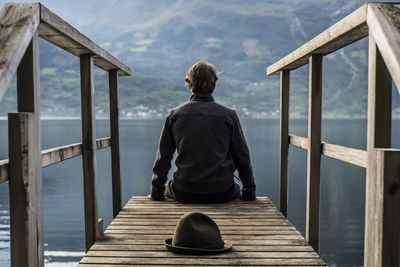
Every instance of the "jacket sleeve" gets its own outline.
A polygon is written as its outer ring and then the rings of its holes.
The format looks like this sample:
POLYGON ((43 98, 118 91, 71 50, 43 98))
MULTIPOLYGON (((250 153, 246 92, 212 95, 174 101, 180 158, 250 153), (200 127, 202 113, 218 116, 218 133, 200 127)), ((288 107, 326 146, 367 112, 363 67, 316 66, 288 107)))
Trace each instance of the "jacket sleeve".
POLYGON ((173 157, 176 147, 173 136, 170 121, 170 115, 168 115, 163 126, 159 142, 158 149, 152 171, 153 171, 152 177, 151 188, 151 197, 155 200, 160 200, 164 199, 165 184, 167 180, 168 171, 171 167, 171 161, 173 157))
POLYGON ((243 183, 242 194, 242 199, 247 200, 251 200, 255 199, 256 195, 256 186, 254 180, 252 167, 248 147, 244 136, 242 130, 239 119, 236 113, 237 112, 233 112, 233 124, 232 128, 230 148, 231 148, 231 154, 238 171, 240 179, 243 183))

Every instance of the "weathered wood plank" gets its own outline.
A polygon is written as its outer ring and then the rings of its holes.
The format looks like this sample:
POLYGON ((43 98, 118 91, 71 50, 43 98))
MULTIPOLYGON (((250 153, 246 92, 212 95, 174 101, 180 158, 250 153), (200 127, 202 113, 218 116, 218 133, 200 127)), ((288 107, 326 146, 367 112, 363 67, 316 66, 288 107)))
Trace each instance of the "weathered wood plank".
MULTIPOLYGON (((256 225, 258 226, 250 225, 251 226, 245 225, 240 226, 236 225, 219 225, 220 230, 230 230, 237 231, 238 229, 243 230, 255 230, 259 231, 268 230, 296 230, 295 227, 289 224, 290 225, 256 225)), ((110 224, 107 229, 115 229, 113 230, 120 229, 129 229, 133 230, 138 229, 153 229, 158 231, 159 230, 175 230, 175 227, 178 222, 177 220, 174 225, 168 225, 162 224, 156 225, 150 226, 152 225, 126 225, 114 224, 110 224)))
MULTIPOLYGON (((263 235, 282 235, 289 234, 287 235, 299 234, 298 230, 288 228, 288 230, 258 230, 260 231, 252 230, 241 229, 235 230, 226 230, 221 234, 226 235, 247 235, 250 239, 252 236, 263 235)), ((153 229, 134 229, 136 230, 124 229, 120 230, 107 228, 107 230, 103 233, 108 234, 115 234, 134 235, 138 235, 142 234, 149 235, 153 234, 164 235, 172 235, 175 229, 166 230, 162 229, 156 231, 153 229)))
POLYGON ((40 37, 78 56, 80 56, 87 53, 86 49, 93 55, 97 56, 94 62, 97 66, 107 71, 114 69, 118 69, 119 75, 126 76, 130 76, 131 72, 130 68, 117 59, 91 40, 62 19, 53 13, 43 5, 40 5, 40 16, 41 22, 39 28, 39 33, 40 37), (63 39, 57 38, 51 38, 55 35, 48 33, 50 27, 60 35, 64 37, 63 39), (70 47, 78 47, 85 53, 76 52, 76 49, 70 49, 70 47))
POLYGON ((10 166, 9 171, 12 178, 9 183, 10 205, 10 227, 11 259, 11 266, 15 267, 22 266, 44 266, 43 257, 43 246, 41 237, 43 233, 38 218, 43 210, 39 206, 41 202, 37 193, 37 185, 38 181, 41 177, 41 171, 37 148, 37 136, 38 126, 34 114, 30 112, 22 113, 9 113, 8 119, 9 127, 9 144, 10 166))
POLYGON ((280 150, 279 173, 279 209, 282 214, 287 218, 288 202, 288 174, 289 144, 289 104, 290 82, 290 70, 284 70, 280 72, 280 150))
POLYGON ((318 252, 319 246, 319 231, 320 197, 320 174, 321 152, 321 118, 322 96, 322 55, 316 55, 311 55, 309 61, 309 86, 308 109, 308 132, 307 177, 307 194, 306 217, 306 239, 313 248, 318 252))
POLYGON ((9 164, 9 160, 7 159, 3 160, 0 160, 0 183, 2 183, 8 180, 9 175, 8 172, 9 164))
MULTIPOLYGON (((227 240, 247 240, 250 238, 254 240, 284 240, 282 239, 289 240, 305 240, 299 233, 292 233, 290 234, 279 234, 271 235, 273 234, 259 235, 252 235, 251 237, 248 235, 233 235, 223 234, 223 238, 227 240)), ((155 233, 151 234, 131 235, 119 234, 111 233, 105 233, 105 239, 111 239, 116 240, 114 239, 135 240, 146 240, 155 239, 164 240, 167 238, 171 237, 171 233, 167 234, 159 234, 155 233)))
MULTIPOLYGON (((57 147, 45 150, 42 151, 42 167, 45 167, 74 157, 79 156, 82 154, 82 143, 74 143, 76 144, 72 144, 64 146, 57 147)), ((96 149, 100 149, 105 148, 110 146, 110 137, 105 137, 107 138, 96 139, 96 149)))
POLYGON ((360 167, 367 168, 367 151, 358 149, 351 148, 339 145, 337 145, 326 143, 322 143, 322 149, 321 147, 322 152, 321 154, 329 157, 349 163, 360 167))
POLYGON ((298 147, 304 149, 308 150, 308 139, 304 137, 297 136, 292 134, 290 134, 289 137, 289 142, 290 144, 298 147))
MULTIPOLYGON (((282 219, 265 220, 255 221, 249 221, 243 222, 243 220, 227 220, 215 219, 216 223, 220 226, 230 226, 234 227, 241 226, 269 226, 290 225, 289 222, 282 219)), ((135 219, 119 218, 114 219, 110 225, 125 225, 140 226, 138 225, 145 226, 154 226, 165 225, 176 226, 177 220, 165 219, 155 219, 150 221, 146 219, 141 219, 139 220, 135 219)))
MULTIPOLYGON (((42 191, 41 150, 41 138, 40 115, 40 91, 39 58, 39 38, 36 30, 30 43, 26 49, 25 53, 21 60, 17 69, 17 104, 18 112, 27 112, 32 114, 34 120, 29 133, 29 141, 26 145, 32 147, 31 156, 35 158, 31 163, 36 164, 23 169, 29 171, 33 177, 34 181, 29 181, 32 185, 26 189, 29 194, 33 194, 36 199, 32 205, 35 208, 31 216, 34 216, 36 227, 28 230, 33 231, 37 233, 31 233, 27 232, 26 235, 36 236, 36 239, 29 250, 36 254, 36 260, 35 265, 40 266, 44 266, 44 241, 43 218, 42 191)), ((26 129, 21 128, 21 131, 25 131, 26 129)), ((19 251, 17 257, 20 256, 19 251)))
POLYGON ((374 39, 380 51, 382 57, 400 94, 400 30, 399 26, 400 22, 400 4, 389 4, 371 3, 368 4, 367 19, 367 23, 369 27, 370 34, 374 39))
MULTIPOLYGON (((77 143, 53 148, 50 149, 42 150, 41 155, 42 153, 42 167, 46 167, 53 164, 81 155, 82 153, 82 143, 77 143)), ((0 160, 0 183, 7 181, 9 178, 8 172, 9 164, 8 159, 0 160)), ((100 149, 105 148, 110 146, 110 137, 105 137, 107 138, 96 139, 96 149, 100 149)))
POLYGON ((82 55, 80 58, 81 82, 81 102, 82 124, 82 152, 83 172, 85 219, 85 238, 86 252, 95 243, 98 230, 97 199, 97 177, 96 154, 95 120, 94 107, 94 91, 93 68, 93 57, 90 55, 82 55))
POLYGON ((4 94, 24 55, 26 50, 30 43, 36 31, 40 21, 40 10, 38 4, 10 4, 8 3, 3 5, 0 11, 0 19, 1 17, 0 26, 0 102, 2 99, 4 94))
MULTIPOLYGON (((234 242, 231 242, 236 252, 292 252, 300 252, 315 253, 311 247, 307 245, 285 245, 283 241, 281 244, 278 240, 268 240, 276 243, 272 245, 247 245, 242 242, 238 242, 238 240, 234 240, 234 242)), ((158 240, 158 244, 154 245, 122 245, 120 244, 116 245, 110 244, 98 245, 97 242, 92 247, 90 251, 135 251, 139 252, 150 251, 165 252, 165 247, 163 244, 163 240, 158 240)), ((285 241, 297 241, 295 240, 282 240, 285 241)))
MULTIPOLYGON (((339 145, 322 142, 321 145, 321 154, 329 157, 349 163, 357 166, 367 168, 367 151, 343 146, 339 145)), ((308 150, 308 139, 306 138, 294 135, 289 135, 289 143, 293 145, 308 150)))
POLYGON ((118 83, 118 70, 109 70, 109 94, 110 116, 111 149, 112 178, 112 186, 113 208, 113 217, 115 218, 122 208, 121 176, 120 157, 119 127, 119 111, 118 96, 119 92, 118 83))
POLYGON ((400 149, 376 149, 377 169, 376 167, 377 188, 376 205, 381 208, 381 212, 374 217, 378 220, 378 226, 376 230, 378 247, 375 247, 375 258, 379 261, 377 266, 399 266, 400 264, 399 254, 400 248, 400 184, 400 149))
MULTIPOLYGON (((234 240, 226 239, 227 243, 232 243, 233 245, 237 245, 245 247, 260 246, 270 246, 279 247, 279 246, 283 248, 288 246, 299 247, 306 247, 306 251, 313 250, 307 243, 304 239, 300 238, 301 239, 287 239, 279 240, 275 239, 255 240, 234 240)), ((156 247, 160 246, 164 247, 163 242, 160 242, 160 239, 153 240, 151 239, 142 240, 122 239, 112 239, 108 240, 103 240, 98 241, 93 245, 92 250, 101 250, 102 248, 106 249, 108 245, 109 246, 118 250, 119 247, 121 247, 121 251, 125 246, 130 246, 133 250, 137 244, 139 249, 141 249, 140 246, 154 246, 156 247)), ((269 247, 264 249, 270 249, 269 247)))
MULTIPOLYGON (((238 258, 246 259, 259 258, 273 258, 288 259, 303 258, 301 259, 312 258, 317 259, 320 257, 314 252, 299 252, 295 251, 291 252, 283 251, 276 252, 266 251, 237 251, 236 246, 232 252, 219 255, 215 256, 205 255, 204 258, 214 258, 223 259, 227 258, 231 259, 238 258)), ((125 250, 125 251, 112 250, 110 251, 106 250, 100 251, 94 250, 90 250, 86 255, 86 257, 126 257, 149 258, 175 258, 177 256, 167 251, 134 251, 136 250, 129 251, 125 250)), ((179 258, 193 258, 193 255, 180 255, 179 258)))
POLYGON ((245 260, 240 258, 234 259, 226 258, 228 259, 197 257, 196 256, 191 258, 188 257, 174 258, 168 263, 166 258, 144 258, 100 257, 87 257, 83 258, 80 264, 84 263, 101 264, 128 264, 145 265, 149 264, 182 265, 196 265, 231 266, 238 266, 238 262, 240 264, 245 262, 245 265, 255 265, 259 266, 261 265, 265 266, 272 265, 276 266, 293 265, 308 265, 312 266, 317 265, 322 265, 325 263, 319 259, 276 259, 272 258, 266 259, 254 258, 245 260))
POLYGON ((377 172, 377 161, 375 148, 383 148, 390 147, 391 143, 391 98, 392 92, 390 75, 377 47, 372 33, 369 38, 368 96, 368 115, 367 138, 368 166, 366 173, 367 178, 366 185, 366 201, 364 263, 365 266, 382 266, 382 253, 380 243, 382 239, 381 232, 376 230, 382 227, 382 207, 381 203, 383 197, 382 193, 383 191, 382 186, 383 182, 378 179, 377 172))
POLYGON ((302 66, 308 63, 309 55, 316 54, 326 55, 354 42, 368 36, 368 28, 366 23, 367 15, 367 3, 355 11, 332 26, 302 46, 298 48, 286 56, 267 68, 267 75, 277 75, 282 69, 293 70, 302 66))

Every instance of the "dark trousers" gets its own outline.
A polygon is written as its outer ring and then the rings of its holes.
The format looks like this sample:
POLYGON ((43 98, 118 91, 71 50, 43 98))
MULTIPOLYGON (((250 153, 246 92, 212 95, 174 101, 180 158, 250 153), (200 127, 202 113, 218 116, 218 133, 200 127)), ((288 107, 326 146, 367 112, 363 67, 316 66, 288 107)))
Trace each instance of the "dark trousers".
POLYGON ((240 187, 236 182, 232 181, 232 188, 226 192, 215 194, 195 194, 183 192, 176 189, 173 185, 173 181, 171 179, 166 186, 164 194, 165 197, 176 200, 183 203, 201 204, 204 203, 222 203, 238 198, 240 195, 240 187))

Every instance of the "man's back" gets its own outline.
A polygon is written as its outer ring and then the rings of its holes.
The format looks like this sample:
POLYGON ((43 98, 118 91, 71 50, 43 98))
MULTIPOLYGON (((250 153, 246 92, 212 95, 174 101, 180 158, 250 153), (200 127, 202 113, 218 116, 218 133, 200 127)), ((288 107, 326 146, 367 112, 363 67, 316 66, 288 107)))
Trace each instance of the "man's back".
POLYGON ((255 198, 255 186, 248 148, 236 112, 214 102, 212 95, 218 78, 216 67, 206 62, 198 62, 189 69, 185 80, 192 93, 191 100, 171 110, 166 119, 161 134, 157 153, 153 168, 151 197, 156 200, 160 200, 167 196, 183 202, 200 203, 206 202, 211 203, 228 201, 239 196, 239 187, 234 181, 233 174, 236 169, 243 184, 242 197, 250 200, 255 198), (179 153, 175 163, 177 169, 171 182, 165 187, 168 173, 175 150, 179 153))
POLYGON ((171 127, 178 153, 178 156, 175 163, 178 169, 174 176, 174 186, 179 190, 190 193, 207 194, 221 193, 227 191, 232 187, 233 173, 236 168, 230 152, 230 145, 232 130, 235 124, 233 111, 214 102, 212 96, 195 94, 190 101, 174 109, 169 115, 171 127))

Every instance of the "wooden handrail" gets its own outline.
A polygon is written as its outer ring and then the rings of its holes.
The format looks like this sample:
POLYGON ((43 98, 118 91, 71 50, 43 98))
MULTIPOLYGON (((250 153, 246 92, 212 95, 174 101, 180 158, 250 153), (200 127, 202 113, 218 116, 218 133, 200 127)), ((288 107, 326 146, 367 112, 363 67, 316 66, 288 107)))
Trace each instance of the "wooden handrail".
MULTIPOLYGON (((348 147, 329 143, 325 142, 321 142, 321 155, 327 156, 348 163, 361 167, 366 168, 367 166, 367 151, 348 147)), ((308 140, 307 138, 294 135, 290 134, 289 137, 289 143, 297 147, 307 150, 308 148, 308 140)))
MULTIPOLYGON (((67 145, 56 147, 44 150, 41 151, 42 157, 42 168, 74 157, 82 155, 82 143, 75 143, 67 145)), ((8 173, 9 159, 0 160, 0 183, 7 181, 9 178, 8 173)), ((110 136, 105 138, 101 138, 96 140, 96 149, 102 149, 110 146, 111 142, 110 136)))
POLYGON ((279 202, 281 211, 286 217, 287 211, 288 181, 288 155, 286 143, 288 137, 288 143, 307 150, 307 203, 306 240, 318 251, 319 234, 320 172, 320 155, 328 156, 366 169, 366 200, 364 266, 400 266, 398 255, 400 245, 398 241, 400 216, 399 210, 400 194, 399 166, 400 162, 400 150, 387 150, 391 145, 392 80, 400 93, 400 30, 398 26, 400 22, 400 5, 396 3, 368 3, 363 6, 288 55, 267 68, 267 75, 280 74, 282 80, 285 76, 289 78, 290 71, 309 63, 309 87, 308 138, 291 135, 287 135, 289 115, 287 111, 289 87, 290 81, 285 81, 285 86, 281 86, 281 112, 280 116, 281 132, 280 137, 281 141, 279 179, 279 202), (367 151, 321 142, 320 138, 321 128, 320 120, 321 116, 320 86, 316 84, 322 79, 322 73, 315 73, 315 65, 321 71, 315 59, 327 54, 369 35, 368 90, 368 108, 367 151))
POLYGON ((114 216, 121 210, 121 179, 119 149, 119 129, 114 129, 119 127, 118 100, 118 76, 129 76, 132 70, 41 4, 4 4, 0 11, 0 102, 12 77, 17 71, 17 93, 18 113, 9 113, 9 155, 11 164, 6 160, 0 161, 0 183, 6 181, 9 175, 14 179, 9 179, 10 215, 11 266, 44 266, 44 241, 42 201, 42 167, 82 154, 83 168, 85 227, 86 251, 94 243, 102 231, 97 214, 97 182, 96 149, 112 145, 112 159, 112 163, 113 212, 114 216), (41 151, 40 132, 40 100, 39 52, 38 48, 39 36, 73 54, 80 57, 82 136, 82 143, 75 144, 41 151), (94 79, 93 70, 94 64, 109 72, 111 137, 96 140, 95 129, 94 98, 94 79))
POLYGON ((8 26, 1 28, 0 35, 0 57, 2 60, 0 67, 0 102, 27 48, 35 33, 38 32, 40 37, 69 52, 77 56, 85 54, 89 54, 93 55, 94 64, 106 71, 117 70, 119 76, 130 76, 131 72, 130 68, 73 27, 41 4, 25 4, 5 3, 0 11, 1 23, 8 26))
POLYGON ((316 54, 326 55, 365 37, 368 36, 368 28, 366 23, 367 13, 367 3, 323 32, 305 44, 295 50, 286 56, 267 68, 266 75, 278 75, 280 71, 284 69, 289 70, 293 70, 307 64, 309 59, 309 55, 316 54))

